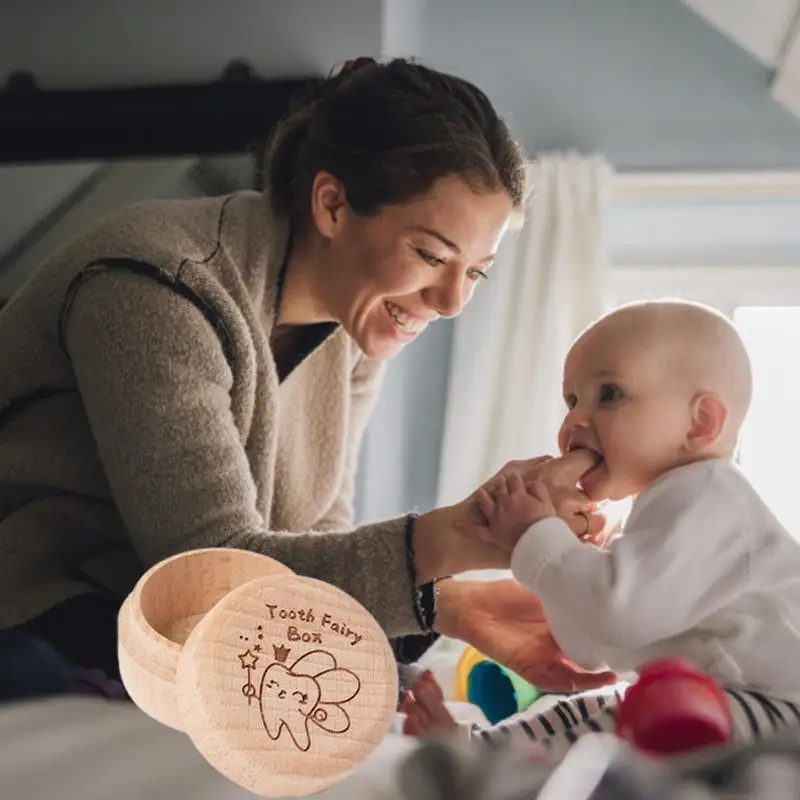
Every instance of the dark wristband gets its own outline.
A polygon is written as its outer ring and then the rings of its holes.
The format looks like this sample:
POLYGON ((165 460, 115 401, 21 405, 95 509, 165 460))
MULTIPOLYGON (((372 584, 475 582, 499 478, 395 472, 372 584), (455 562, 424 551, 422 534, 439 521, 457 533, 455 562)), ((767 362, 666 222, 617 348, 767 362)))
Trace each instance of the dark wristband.
POLYGON ((420 586, 417 585, 417 575, 415 559, 414 543, 415 524, 419 514, 409 513, 406 519, 405 537, 407 564, 412 590, 412 601, 416 618, 421 630, 427 633, 435 633, 434 628, 436 617, 436 607, 437 599, 436 584, 440 578, 420 586))

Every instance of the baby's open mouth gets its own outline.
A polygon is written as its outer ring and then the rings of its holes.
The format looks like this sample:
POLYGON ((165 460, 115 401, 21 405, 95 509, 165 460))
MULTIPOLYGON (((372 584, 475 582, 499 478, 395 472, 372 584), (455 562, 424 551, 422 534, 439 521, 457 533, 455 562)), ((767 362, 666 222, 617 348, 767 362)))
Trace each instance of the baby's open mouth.
POLYGON ((581 444, 570 444, 567 449, 567 452, 570 453, 576 450, 585 450, 593 454, 597 458, 598 462, 603 460, 603 454, 598 450, 590 446, 581 444))
POLYGON ((579 484, 583 487, 584 481, 591 481, 591 477, 604 465, 604 457, 602 453, 594 448, 584 445, 576 445, 578 444, 568 446, 568 452, 572 452, 575 450, 585 450, 591 453, 595 456, 596 462, 587 472, 582 475, 579 484))

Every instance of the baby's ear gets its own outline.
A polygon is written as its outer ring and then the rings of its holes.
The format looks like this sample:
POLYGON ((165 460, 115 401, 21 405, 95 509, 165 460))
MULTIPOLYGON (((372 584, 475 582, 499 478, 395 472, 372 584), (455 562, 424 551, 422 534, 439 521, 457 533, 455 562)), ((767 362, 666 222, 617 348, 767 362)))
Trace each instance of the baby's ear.
POLYGON ((691 453, 699 454, 717 444, 724 430, 728 417, 728 412, 726 406, 718 396, 712 393, 700 393, 693 398, 691 405, 691 419, 686 444, 691 453))

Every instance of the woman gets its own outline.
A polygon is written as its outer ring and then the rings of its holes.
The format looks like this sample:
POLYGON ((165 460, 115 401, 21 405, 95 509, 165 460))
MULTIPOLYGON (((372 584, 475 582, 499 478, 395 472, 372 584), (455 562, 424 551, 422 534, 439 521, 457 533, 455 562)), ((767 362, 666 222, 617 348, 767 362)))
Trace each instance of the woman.
MULTIPOLYGON (((478 524, 471 498, 457 505, 353 529, 353 489, 359 444, 380 384, 383 365, 437 318, 457 316, 488 272, 503 234, 524 203, 524 158, 484 94, 467 82, 399 59, 383 65, 362 58, 331 79, 277 128, 268 157, 268 190, 186 201, 148 201, 110 216, 54 254, 0 313, 0 628, 33 633, 73 664, 116 676, 116 616, 119 604, 146 567, 172 554, 200 547, 231 546, 267 553, 298 572, 338 585, 367 607, 391 638, 438 631, 460 636, 469 606, 484 587, 436 580, 466 570, 507 566, 504 557, 488 545, 458 537, 459 520, 478 524)), ((588 465, 577 453, 568 459, 530 462, 530 471, 561 490, 560 512, 581 532, 595 533, 603 525, 574 486, 588 465)), ((512 601, 516 587, 505 582, 489 605, 512 601)), ((469 634, 481 642, 489 627, 469 634)))

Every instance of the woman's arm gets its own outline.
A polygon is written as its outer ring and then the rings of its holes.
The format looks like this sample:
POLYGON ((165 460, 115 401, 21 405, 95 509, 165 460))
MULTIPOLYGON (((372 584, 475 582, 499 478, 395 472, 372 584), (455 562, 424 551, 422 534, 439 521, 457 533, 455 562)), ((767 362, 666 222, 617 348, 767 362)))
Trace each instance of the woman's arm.
MULTIPOLYGON (((257 492, 231 406, 232 375, 216 334, 197 308, 179 295, 143 276, 108 270, 89 279, 78 290, 65 323, 65 342, 110 491, 137 553, 146 566, 173 554, 203 547, 230 546, 261 552, 282 562, 299 573, 337 585, 364 605, 377 619, 389 636, 420 632, 413 604, 414 589, 406 555, 405 517, 340 533, 270 531, 258 511, 257 492)), ((417 582, 422 583, 452 570, 447 562, 447 548, 430 542, 416 551, 417 582)), ((420 522, 429 540, 447 539, 452 513, 446 508, 424 516, 420 522)))

